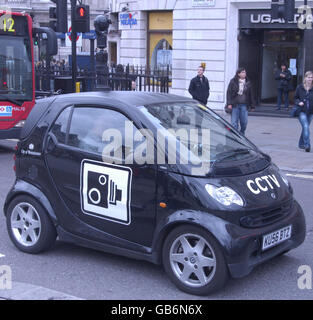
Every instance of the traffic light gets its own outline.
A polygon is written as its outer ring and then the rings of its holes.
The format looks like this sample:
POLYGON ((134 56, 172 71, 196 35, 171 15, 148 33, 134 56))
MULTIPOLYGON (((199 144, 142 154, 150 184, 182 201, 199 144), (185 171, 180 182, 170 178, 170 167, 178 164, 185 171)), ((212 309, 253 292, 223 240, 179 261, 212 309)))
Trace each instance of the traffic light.
POLYGON ((57 30, 57 20, 56 20, 57 18, 56 7, 50 7, 49 10, 49 16, 50 20, 49 23, 49 27, 55 31, 57 30))
POLYGON ((294 19, 295 1, 296 0, 272 0, 271 5, 271 11, 272 9, 271 15, 273 19, 279 19, 283 18, 287 21, 293 20, 294 19))
POLYGON ((89 6, 87 5, 78 5, 75 7, 74 20, 75 28, 75 32, 79 32, 83 33, 90 32, 90 13, 89 6))
POLYGON ((50 28, 57 32, 65 33, 68 31, 67 18, 67 0, 50 0, 56 4, 56 7, 50 7, 49 10, 49 16, 50 20, 49 25, 50 28))
POLYGON ((33 40, 34 46, 38 46, 39 44, 39 39, 38 35, 37 35, 33 37, 33 40))
POLYGON ((288 21, 294 20, 294 14, 295 4, 295 0, 287 0, 289 1, 285 1, 285 19, 288 21))
POLYGON ((284 17, 285 11, 285 0, 272 0, 271 5, 271 15, 273 19, 277 19, 286 18, 284 17))

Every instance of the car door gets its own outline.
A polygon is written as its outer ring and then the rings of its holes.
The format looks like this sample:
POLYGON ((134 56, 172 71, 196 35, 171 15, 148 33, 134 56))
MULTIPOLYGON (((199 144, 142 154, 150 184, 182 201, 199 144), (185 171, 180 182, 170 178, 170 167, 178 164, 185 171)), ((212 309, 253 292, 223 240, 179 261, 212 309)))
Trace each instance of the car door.
POLYGON ((98 241, 104 241, 119 245, 125 240, 144 246, 151 246, 155 224, 156 202, 156 170, 154 165, 130 163, 125 164, 125 160, 133 150, 129 150, 124 144, 128 133, 124 131, 131 127, 133 134, 141 134, 132 121, 116 109, 102 106, 73 106, 70 112, 64 110, 50 130, 47 138, 45 154, 46 161, 49 172, 61 200, 68 213, 63 222, 67 231, 89 237, 98 241), (83 223, 79 226, 71 222, 75 218, 83 223), (66 114, 70 114, 66 125, 61 123, 66 121, 66 114), (107 140, 103 141, 106 133, 107 140))

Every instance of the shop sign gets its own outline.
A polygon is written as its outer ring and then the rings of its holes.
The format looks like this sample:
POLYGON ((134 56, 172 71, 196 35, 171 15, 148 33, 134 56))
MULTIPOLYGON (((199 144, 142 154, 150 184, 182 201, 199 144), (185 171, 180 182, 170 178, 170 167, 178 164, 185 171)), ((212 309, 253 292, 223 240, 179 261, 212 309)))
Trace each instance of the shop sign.
POLYGON ((137 12, 133 13, 129 12, 123 12, 119 14, 119 23, 120 29, 131 28, 134 26, 137 26, 138 22, 136 17, 138 13, 137 12))
POLYGON ((215 0, 192 0, 192 7, 210 7, 215 6, 215 0))
MULTIPOLYGON (((246 9, 242 10, 239 10, 239 24, 240 28, 297 28, 300 17, 301 19, 301 15, 295 10, 294 16, 293 20, 287 21, 283 18, 273 19, 271 15, 271 10, 253 9, 251 10, 246 9)), ((307 19, 312 19, 312 14, 311 17, 307 16, 307 19)))

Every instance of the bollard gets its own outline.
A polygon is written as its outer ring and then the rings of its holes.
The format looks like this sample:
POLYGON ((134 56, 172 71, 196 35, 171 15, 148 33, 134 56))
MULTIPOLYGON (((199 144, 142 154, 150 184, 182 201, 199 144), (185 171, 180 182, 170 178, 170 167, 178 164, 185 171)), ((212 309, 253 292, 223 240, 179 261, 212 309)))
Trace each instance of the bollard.
POLYGON ((79 93, 80 91, 80 85, 81 83, 80 82, 76 82, 76 93, 79 93))

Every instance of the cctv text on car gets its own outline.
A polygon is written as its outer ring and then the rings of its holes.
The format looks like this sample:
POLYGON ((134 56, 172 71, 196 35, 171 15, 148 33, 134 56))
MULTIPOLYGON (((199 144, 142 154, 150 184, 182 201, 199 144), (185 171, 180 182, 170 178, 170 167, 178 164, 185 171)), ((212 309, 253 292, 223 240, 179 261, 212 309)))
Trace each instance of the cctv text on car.
POLYGON ((198 295, 206 295, 223 287, 229 277, 241 277, 250 273, 255 266, 300 245, 305 239, 305 222, 302 209, 294 198, 291 185, 267 155, 261 151, 220 117, 208 108, 191 99, 167 94, 134 92, 99 92, 64 95, 39 101, 31 113, 24 128, 16 153, 16 181, 8 195, 4 207, 9 235, 16 246, 24 252, 37 253, 50 248, 58 236, 61 240, 163 265, 171 280, 183 291, 198 295))

